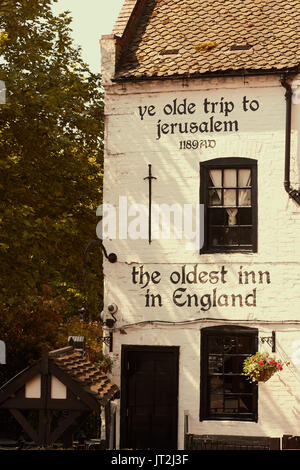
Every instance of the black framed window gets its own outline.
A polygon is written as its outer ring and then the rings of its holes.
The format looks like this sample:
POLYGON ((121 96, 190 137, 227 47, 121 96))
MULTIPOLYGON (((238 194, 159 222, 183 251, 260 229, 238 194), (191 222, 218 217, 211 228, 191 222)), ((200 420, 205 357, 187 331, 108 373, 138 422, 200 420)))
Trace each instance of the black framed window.
POLYGON ((246 158, 221 158, 200 163, 200 203, 204 205, 205 216, 204 223, 204 244, 200 253, 207 252, 257 251, 257 160, 246 158))
POLYGON ((250 382, 242 373, 244 359, 257 351, 258 331, 252 328, 233 326, 220 326, 214 327, 203 328, 201 332, 201 386, 200 409, 200 420, 228 420, 257 421, 257 384, 250 382))

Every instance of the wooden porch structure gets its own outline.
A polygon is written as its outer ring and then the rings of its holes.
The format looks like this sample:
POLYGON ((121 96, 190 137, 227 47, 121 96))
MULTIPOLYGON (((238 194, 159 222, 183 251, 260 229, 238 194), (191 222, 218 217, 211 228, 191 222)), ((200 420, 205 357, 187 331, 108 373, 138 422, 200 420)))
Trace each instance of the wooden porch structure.
POLYGON ((119 388, 103 373, 94 365, 86 359, 82 353, 75 350, 71 345, 64 348, 47 353, 36 363, 21 372, 0 388, 0 408, 5 408, 9 410, 35 445, 42 447, 52 446, 57 441, 62 442, 64 447, 71 447, 73 434, 93 411, 100 412, 102 407, 107 408, 110 401, 119 396, 119 388), (31 413, 31 419, 25 416, 29 409, 31 413))

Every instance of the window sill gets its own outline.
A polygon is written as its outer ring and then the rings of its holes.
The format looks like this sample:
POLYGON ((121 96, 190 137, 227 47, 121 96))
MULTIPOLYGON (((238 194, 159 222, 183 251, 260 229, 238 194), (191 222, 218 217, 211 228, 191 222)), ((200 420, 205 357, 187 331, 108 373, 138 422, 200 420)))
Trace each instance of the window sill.
POLYGON ((209 421, 225 421, 244 422, 251 422, 256 423, 258 422, 257 418, 253 417, 243 417, 245 418, 239 417, 206 417, 204 418, 200 418, 199 420, 200 422, 209 421))
POLYGON ((201 249, 200 251, 200 255, 209 254, 234 254, 234 253, 238 254, 242 253, 243 254, 256 254, 257 252, 257 251, 245 249, 243 249, 237 250, 239 249, 231 250, 221 250, 205 249, 201 249))

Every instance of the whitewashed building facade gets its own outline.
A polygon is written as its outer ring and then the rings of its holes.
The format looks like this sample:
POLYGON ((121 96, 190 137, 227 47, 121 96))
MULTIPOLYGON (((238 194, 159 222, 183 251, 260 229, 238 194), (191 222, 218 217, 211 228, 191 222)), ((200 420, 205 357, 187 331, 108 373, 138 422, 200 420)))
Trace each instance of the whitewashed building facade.
POLYGON ((230 0, 223 1, 126 0, 112 34, 101 38, 102 72, 105 94, 105 146, 103 234, 106 251, 117 253, 117 263, 104 262, 105 288, 105 307, 116 303, 112 355, 114 359, 113 380, 122 387, 117 424, 117 448, 184 449, 187 436, 200 436, 200 442, 210 437, 232 436, 265 439, 300 434, 300 411, 299 398, 300 372, 300 197, 298 193, 300 177, 299 133, 300 129, 299 1, 230 0), (256 351, 266 351, 291 364, 265 383, 252 384, 241 374, 243 359, 256 351))

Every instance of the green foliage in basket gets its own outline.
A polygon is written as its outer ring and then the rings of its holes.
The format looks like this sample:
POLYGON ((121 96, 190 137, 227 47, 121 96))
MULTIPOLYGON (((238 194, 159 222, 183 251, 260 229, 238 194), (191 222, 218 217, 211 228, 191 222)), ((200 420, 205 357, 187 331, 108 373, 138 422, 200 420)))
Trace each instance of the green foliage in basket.
POLYGON ((261 375, 265 372, 271 377, 275 373, 282 370, 283 366, 287 366, 291 363, 287 362, 284 362, 280 360, 276 360, 275 356, 271 356, 266 352, 258 352, 254 355, 250 356, 245 359, 243 367, 243 375, 246 375, 251 382, 260 381, 261 375))

